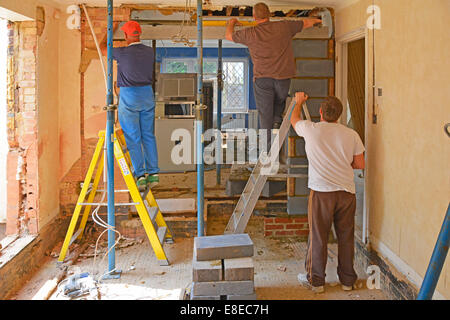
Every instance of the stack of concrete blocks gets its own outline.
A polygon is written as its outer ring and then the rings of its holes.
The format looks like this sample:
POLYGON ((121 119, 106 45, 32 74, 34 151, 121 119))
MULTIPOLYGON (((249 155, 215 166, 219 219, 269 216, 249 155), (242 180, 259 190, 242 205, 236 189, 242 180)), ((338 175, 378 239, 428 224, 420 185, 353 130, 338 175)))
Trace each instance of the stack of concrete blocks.
POLYGON ((229 234, 225 235, 197 237, 194 240, 193 267, 193 281, 190 292, 190 300, 256 300, 256 296, 254 286, 254 266, 252 257, 254 253, 254 245, 248 234, 229 234))
MULTIPOLYGON (((293 47, 297 68, 297 75, 291 82, 290 94, 294 96, 295 92, 302 91, 306 93, 309 97, 307 104, 309 112, 313 122, 320 122, 320 105, 328 95, 334 95, 334 43, 332 39, 297 39, 293 41, 293 47)), ((304 178, 289 178, 288 186, 293 184, 293 188, 288 188, 288 196, 287 211, 289 215, 307 215, 308 199, 310 190, 308 188, 308 178, 304 178)), ((304 165, 308 165, 305 149, 305 142, 303 138, 298 136, 291 126, 289 133, 288 157, 287 164, 293 166, 304 165)), ((308 168, 288 168, 288 174, 308 174, 308 168)))

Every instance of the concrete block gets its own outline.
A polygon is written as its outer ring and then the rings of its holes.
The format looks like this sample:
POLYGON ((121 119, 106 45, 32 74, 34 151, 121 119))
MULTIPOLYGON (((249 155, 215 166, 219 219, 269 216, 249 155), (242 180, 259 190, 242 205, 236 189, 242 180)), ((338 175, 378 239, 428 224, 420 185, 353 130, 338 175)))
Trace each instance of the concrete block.
POLYGON ((309 197, 288 197, 287 211, 289 215, 303 215, 308 213, 308 201, 309 197))
POLYGON ((254 281, 221 281, 219 282, 199 282, 193 283, 192 292, 193 296, 205 296, 236 295, 240 294, 245 295, 254 293, 254 281))
POLYGON ((306 92, 309 97, 328 97, 328 79, 292 79, 291 82, 290 93, 292 95, 299 91, 306 92))
POLYGON ((192 265, 193 271, 193 282, 204 282, 219 281, 223 280, 222 277, 222 260, 202 261, 198 261, 193 259, 192 265))
POLYGON ((311 99, 306 102, 311 118, 312 117, 320 117, 320 109, 321 103, 325 100, 323 99, 311 99))
MULTIPOLYGON (((306 157, 299 158, 295 157, 297 158, 288 158, 288 162, 287 160, 288 165, 308 165, 308 161, 306 157)), ((289 170, 291 170, 290 168, 289 170)))
POLYGON ((249 257, 245 258, 224 259, 224 280, 229 281, 239 281, 254 280, 254 266, 253 259, 249 257))
POLYGON ((308 187, 308 179, 306 178, 295 178, 295 195, 309 195, 310 191, 310 190, 308 187))
POLYGON ((296 60, 297 72, 297 76, 302 77, 334 77, 334 60, 296 60))
POLYGON ((190 301, 191 300, 220 300, 220 296, 199 296, 191 295, 190 301))
MULTIPOLYGON (((265 184, 261 192, 260 196, 265 197, 270 197, 281 191, 286 189, 286 181, 268 180, 265 184)), ((226 188, 225 191, 228 196, 233 196, 242 194, 243 191, 248 180, 227 180, 226 188)))
POLYGON ((197 237, 194 240, 194 246, 196 254, 196 261, 203 261, 223 259, 234 258, 249 257, 253 256, 254 250, 254 245, 248 234, 228 234, 224 235, 197 237))
POLYGON ((295 57, 308 58, 328 58, 328 40, 293 40, 293 49, 295 57))
POLYGON ((307 176, 308 172, 308 168, 289 168, 288 171, 288 173, 293 174, 306 174, 307 176))
POLYGON ((227 296, 227 300, 257 300, 256 293, 252 293, 254 294, 244 295, 229 295, 227 296))
POLYGON ((295 146, 296 156, 306 156, 305 146, 305 142, 304 138, 297 138, 295 141, 295 146))

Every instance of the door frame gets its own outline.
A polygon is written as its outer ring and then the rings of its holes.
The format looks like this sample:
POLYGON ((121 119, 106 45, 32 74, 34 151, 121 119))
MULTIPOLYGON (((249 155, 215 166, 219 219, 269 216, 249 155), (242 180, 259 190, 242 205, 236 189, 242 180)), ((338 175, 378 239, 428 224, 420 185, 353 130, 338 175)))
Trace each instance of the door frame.
MULTIPOLYGON (((348 43, 365 38, 365 130, 364 134, 365 138, 365 158, 366 168, 364 171, 364 186, 363 215, 362 238, 362 243, 367 244, 369 240, 369 219, 368 194, 367 190, 368 180, 370 177, 369 172, 370 164, 368 160, 367 152, 369 144, 368 134, 369 114, 369 43, 368 39, 369 35, 369 31, 367 27, 363 26, 336 38, 336 95, 342 102, 347 101, 347 86, 348 54, 348 43)), ((340 122, 346 125, 347 113, 347 109, 345 105, 340 122)))

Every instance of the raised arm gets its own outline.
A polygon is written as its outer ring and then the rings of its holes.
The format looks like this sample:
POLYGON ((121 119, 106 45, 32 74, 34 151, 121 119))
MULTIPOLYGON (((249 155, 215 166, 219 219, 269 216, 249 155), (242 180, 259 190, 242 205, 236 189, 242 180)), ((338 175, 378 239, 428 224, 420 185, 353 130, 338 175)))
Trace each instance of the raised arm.
POLYGON ((233 40, 232 36, 234 32, 234 27, 242 25, 236 18, 233 18, 229 20, 227 24, 225 38, 230 41, 234 41, 233 40))
POLYGON ((322 23, 322 20, 320 19, 312 18, 310 19, 306 19, 302 20, 303 22, 303 29, 306 29, 314 26, 315 24, 322 23))
MULTIPOLYGON (((107 56, 107 34, 105 34, 103 38, 100 42, 99 45, 101 52, 103 56, 107 56)), ((119 25, 119 22, 114 22, 113 25, 113 33, 114 33, 119 25)))
POLYGON ((302 120, 301 117, 301 109, 303 104, 308 98, 308 96, 303 92, 297 92, 295 95, 295 99, 296 103, 293 111, 291 117, 291 124, 294 128, 297 122, 302 120))

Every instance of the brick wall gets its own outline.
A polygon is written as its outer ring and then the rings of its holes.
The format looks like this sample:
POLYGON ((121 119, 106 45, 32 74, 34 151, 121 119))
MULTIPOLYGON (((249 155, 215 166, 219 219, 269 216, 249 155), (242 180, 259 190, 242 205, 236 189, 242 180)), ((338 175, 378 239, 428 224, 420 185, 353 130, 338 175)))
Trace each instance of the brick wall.
POLYGON ((299 237, 303 240, 307 239, 309 233, 308 224, 308 220, 307 216, 289 217, 278 217, 264 217, 264 235, 267 237, 299 237))
POLYGON ((37 129, 36 80, 36 61, 37 31, 36 22, 9 23, 8 74, 7 84, 8 92, 8 121, 7 119, 9 151, 7 162, 7 170, 8 188, 7 195, 8 199, 7 214, 7 234, 15 234, 23 232, 32 233, 38 233, 38 200, 39 193, 38 186, 38 162, 37 129))

